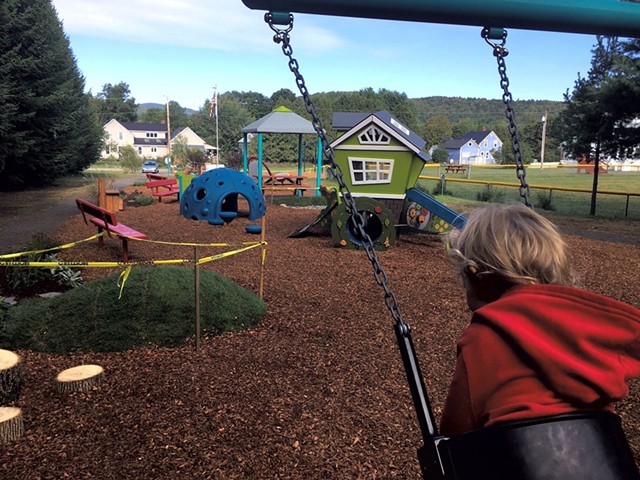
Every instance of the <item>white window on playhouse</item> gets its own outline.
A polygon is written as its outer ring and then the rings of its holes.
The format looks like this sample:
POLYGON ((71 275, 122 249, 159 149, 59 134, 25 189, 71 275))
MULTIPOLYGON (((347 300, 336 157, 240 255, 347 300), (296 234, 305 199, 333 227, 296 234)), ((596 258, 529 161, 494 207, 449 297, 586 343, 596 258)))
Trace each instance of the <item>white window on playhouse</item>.
POLYGON ((390 142, 390 137, 385 133, 375 126, 371 126, 360 134, 358 138, 360 144, 367 144, 388 145, 390 142))
POLYGON ((352 185, 391 183, 392 174, 394 159, 376 159, 354 158, 349 158, 349 162, 352 185))

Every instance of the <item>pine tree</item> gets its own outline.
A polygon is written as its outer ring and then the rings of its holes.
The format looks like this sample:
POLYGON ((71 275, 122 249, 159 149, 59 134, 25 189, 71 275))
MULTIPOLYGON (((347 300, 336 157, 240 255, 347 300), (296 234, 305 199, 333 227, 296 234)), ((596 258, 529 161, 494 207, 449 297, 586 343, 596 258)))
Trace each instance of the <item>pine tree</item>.
POLYGON ((102 132, 89 107, 89 96, 84 93, 84 80, 79 71, 61 24, 49 0, 3 0, 0 4, 0 98, 2 102, 0 118, 0 189, 4 190, 51 184, 57 177, 80 171, 98 158, 101 142, 102 132))

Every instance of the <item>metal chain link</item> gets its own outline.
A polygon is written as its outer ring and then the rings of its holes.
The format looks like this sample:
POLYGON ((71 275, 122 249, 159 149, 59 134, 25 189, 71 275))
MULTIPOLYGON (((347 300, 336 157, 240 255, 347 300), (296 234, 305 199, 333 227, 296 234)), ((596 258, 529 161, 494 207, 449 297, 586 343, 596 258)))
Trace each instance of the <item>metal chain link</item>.
POLYGON ((526 181, 526 175, 521 147, 520 139, 515 119, 515 112, 511 105, 513 99, 509 89, 509 79, 506 72, 506 64, 504 59, 509 53, 505 47, 507 34, 506 30, 502 30, 502 37, 499 42, 495 42, 490 39, 490 28, 483 28, 481 35, 485 40, 493 49, 493 53, 497 60, 498 70, 500 77, 500 85, 503 90, 502 100, 505 105, 505 114, 508 121, 508 127, 511 139, 513 153, 516 164, 516 175, 520 182, 519 193, 527 207, 533 208, 529 198, 530 189, 526 181))
POLYGON ((321 140, 324 153, 328 159, 331 167, 331 173, 338 182, 340 194, 350 211, 350 218, 359 236, 363 241, 363 247, 369 260, 373 266, 375 280, 379 286, 383 288, 385 303, 396 323, 407 333, 410 329, 409 325, 404 322, 395 294, 390 290, 386 273, 381 265, 374 247, 373 241, 364 229, 366 221, 357 209, 356 202, 349 188, 344 181, 341 167, 335 163, 334 152, 329 142, 321 119, 317 113, 303 77, 299 70, 299 64, 293 56, 293 50, 290 44, 290 33, 293 27, 293 15, 289 13, 287 26, 275 26, 273 14, 269 11, 265 16, 265 21, 275 33, 273 40, 276 44, 281 44, 283 53, 288 59, 289 68, 294 75, 299 90, 304 100, 305 109, 312 116, 312 123, 317 134, 321 140))

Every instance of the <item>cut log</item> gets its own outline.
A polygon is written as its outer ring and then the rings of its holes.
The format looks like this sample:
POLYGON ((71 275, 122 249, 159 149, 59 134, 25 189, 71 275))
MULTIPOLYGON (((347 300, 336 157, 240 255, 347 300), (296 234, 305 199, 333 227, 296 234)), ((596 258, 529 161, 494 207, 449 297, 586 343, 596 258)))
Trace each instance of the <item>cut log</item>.
POLYGON ((20 408, 16 407, 0 407, 0 444, 2 444, 17 440, 22 436, 24 431, 22 413, 20 408))
POLYGON ((103 378, 103 368, 98 365, 81 365, 76 367, 70 368, 59 373, 56 379, 56 385, 57 391, 61 393, 80 392, 88 391, 101 382, 103 378))
POLYGON ((19 398, 21 387, 21 366, 20 357, 16 354, 8 350, 0 349, 0 406, 15 403, 19 398))

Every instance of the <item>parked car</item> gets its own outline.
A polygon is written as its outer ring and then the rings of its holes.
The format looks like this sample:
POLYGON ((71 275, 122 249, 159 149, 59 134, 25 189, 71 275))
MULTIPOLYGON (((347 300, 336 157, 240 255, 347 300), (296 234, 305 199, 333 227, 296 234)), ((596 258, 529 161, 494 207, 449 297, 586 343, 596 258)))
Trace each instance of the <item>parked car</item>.
POLYGON ((158 163, 155 161, 147 161, 143 163, 142 168, 142 173, 159 173, 158 163))

